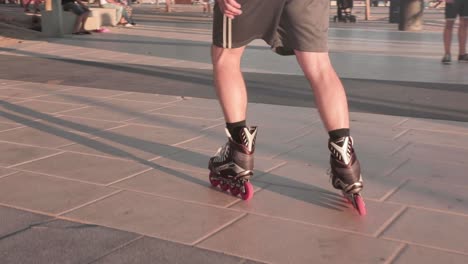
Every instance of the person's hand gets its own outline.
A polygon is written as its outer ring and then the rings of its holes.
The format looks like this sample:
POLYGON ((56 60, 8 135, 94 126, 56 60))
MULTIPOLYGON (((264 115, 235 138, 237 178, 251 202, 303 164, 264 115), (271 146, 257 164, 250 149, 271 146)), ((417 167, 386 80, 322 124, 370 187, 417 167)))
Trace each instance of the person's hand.
POLYGON ((217 0, 219 6, 221 10, 221 12, 229 18, 234 19, 236 15, 237 16, 241 14, 242 14, 241 7, 241 5, 235 0, 217 0))

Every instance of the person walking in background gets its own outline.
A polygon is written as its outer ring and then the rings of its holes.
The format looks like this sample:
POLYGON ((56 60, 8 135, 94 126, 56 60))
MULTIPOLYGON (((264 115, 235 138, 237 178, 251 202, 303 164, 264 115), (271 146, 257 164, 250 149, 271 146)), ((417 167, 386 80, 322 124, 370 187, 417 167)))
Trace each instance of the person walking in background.
MULTIPOLYGON (((217 0, 214 9, 212 56, 214 84, 226 123, 226 133, 229 140, 209 159, 208 166, 210 172, 209 179, 213 186, 220 186, 223 191, 229 190, 234 197, 240 194, 245 201, 253 197, 253 188, 248 179, 253 175, 255 145, 257 134, 257 127, 247 125, 246 119, 247 105, 247 92, 241 69, 241 59, 246 45, 255 39, 263 39, 271 46, 273 51, 281 55, 295 55, 315 95, 316 104, 323 123, 329 135, 328 143, 332 184, 348 198, 361 215, 366 214, 364 202, 359 194, 363 187, 360 165, 353 147, 354 142, 350 135, 347 98, 343 86, 330 61, 328 49, 329 2, 324 0, 237 0, 217 0)), ((276 120, 280 127, 283 120, 276 120)))
POLYGON ((442 59, 442 64, 451 64, 451 51, 452 33, 455 21, 458 15, 459 17, 458 40, 459 45, 458 62, 468 62, 468 55, 466 52, 467 32, 468 28, 468 0, 446 0, 445 11, 445 27, 443 33, 443 37, 445 53, 442 59))

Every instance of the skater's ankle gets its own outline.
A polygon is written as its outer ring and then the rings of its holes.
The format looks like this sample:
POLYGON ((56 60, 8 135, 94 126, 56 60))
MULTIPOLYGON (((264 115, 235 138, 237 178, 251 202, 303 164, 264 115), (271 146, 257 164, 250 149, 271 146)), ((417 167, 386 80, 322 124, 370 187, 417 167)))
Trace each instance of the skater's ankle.
POLYGON ((333 130, 328 132, 330 139, 330 141, 335 142, 342 138, 351 136, 350 135, 350 129, 348 128, 341 128, 343 129, 339 129, 333 130))
POLYGON ((242 120, 242 121, 231 123, 226 123, 226 127, 228 130, 230 134, 233 141, 239 144, 242 144, 241 133, 242 129, 246 127, 246 120, 242 120))

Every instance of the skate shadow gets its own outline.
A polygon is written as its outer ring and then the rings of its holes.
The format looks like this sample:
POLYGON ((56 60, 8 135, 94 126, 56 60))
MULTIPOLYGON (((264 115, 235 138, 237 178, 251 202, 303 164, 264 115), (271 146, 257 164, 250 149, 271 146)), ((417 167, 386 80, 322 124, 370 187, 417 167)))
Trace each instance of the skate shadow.
POLYGON ((268 190, 286 197, 312 204, 329 209, 337 211, 342 211, 349 207, 347 201, 341 194, 313 185, 282 176, 270 173, 266 173, 259 176, 257 179, 253 179, 253 183, 266 184, 271 184, 265 187, 268 190))
MULTIPOLYGON (((103 155, 108 155, 110 158, 115 157, 137 162, 155 170, 204 187, 211 189, 208 180, 202 180, 190 175, 190 170, 186 171, 174 168, 175 164, 170 167, 158 164, 158 160, 153 161, 145 159, 120 147, 128 147, 132 150, 144 151, 171 161, 195 167, 195 169, 201 168, 206 170, 205 166, 202 168, 201 163, 205 164, 209 158, 209 156, 186 149, 158 143, 127 136, 110 131, 106 131, 59 118, 4 101, 0 100, 0 104, 5 110, 0 110, 0 116, 8 119, 23 125, 70 141, 85 147, 99 151, 103 155), (110 142, 106 143, 99 140, 100 138, 110 142), (116 142, 119 146, 110 145, 116 142), (91 139, 89 135, 98 137, 91 139), (176 155, 184 152, 185 155, 176 155), (88 134, 83 136, 82 132, 88 134)), ((259 175, 262 180, 264 176, 268 176, 270 181, 279 182, 286 186, 302 186, 295 191, 287 190, 273 186, 271 190, 281 195, 286 196, 322 207, 334 210, 341 211, 346 207, 345 201, 340 195, 319 187, 307 184, 269 173, 259 175)), ((102 180, 88 180, 88 182, 102 184, 102 180)), ((93 155, 86 152, 80 152, 86 155, 93 155)), ((257 175, 263 172, 257 171, 257 175)), ((252 181, 255 185, 256 180, 252 181)))
MULTIPOLYGON (((48 115, 23 107, 0 100, 0 105, 8 109, 19 113, 15 114, 0 110, 0 116, 8 119, 20 124, 73 142, 89 148, 94 149, 111 158, 114 157, 131 160, 154 169, 157 171, 164 172, 190 182, 203 186, 208 187, 207 182, 196 178, 178 170, 158 164, 140 157, 130 152, 92 138, 85 136, 79 133, 84 133, 99 137, 126 146, 154 154, 155 156, 163 156, 170 159, 171 155, 183 151, 188 151, 179 148, 126 136, 108 131, 104 131, 48 115), (76 130, 76 132, 65 130, 59 127, 40 122, 24 117, 19 114, 28 115, 34 118, 71 129, 76 130)), ((209 159, 204 155, 190 151, 189 153, 199 159, 209 159)), ((184 161, 173 158, 180 163, 184 161)), ((82 153, 86 155, 94 155, 87 153, 82 153)), ((100 183, 95 181, 91 183, 100 183)))

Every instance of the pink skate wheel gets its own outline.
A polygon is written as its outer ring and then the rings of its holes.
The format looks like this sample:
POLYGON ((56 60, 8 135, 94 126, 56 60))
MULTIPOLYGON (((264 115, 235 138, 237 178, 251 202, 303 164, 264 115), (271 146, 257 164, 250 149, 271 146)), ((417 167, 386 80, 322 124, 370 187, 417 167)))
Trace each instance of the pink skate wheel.
POLYGON ((213 187, 217 187, 220 183, 220 181, 212 178, 210 176, 210 180, 209 178, 211 184, 213 187))
POLYGON ((245 191, 241 192, 241 198, 246 201, 252 198, 254 193, 254 190, 252 184, 249 182, 245 182, 244 185, 244 190, 245 191))
POLYGON ((229 188, 230 187, 229 184, 225 183, 221 183, 220 186, 221 190, 223 191, 227 191, 229 188))
POLYGON ((354 195, 354 198, 358 213, 362 216, 365 216, 367 212, 366 209, 365 204, 361 195, 357 194, 358 195, 354 195))
POLYGON ((238 196, 241 191, 239 187, 234 187, 230 189, 231 194, 234 196, 238 196))
POLYGON ((217 187, 220 183, 220 180, 215 179, 214 173, 210 173, 209 175, 209 179, 211 184, 213 187, 217 187))

